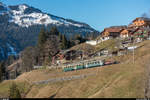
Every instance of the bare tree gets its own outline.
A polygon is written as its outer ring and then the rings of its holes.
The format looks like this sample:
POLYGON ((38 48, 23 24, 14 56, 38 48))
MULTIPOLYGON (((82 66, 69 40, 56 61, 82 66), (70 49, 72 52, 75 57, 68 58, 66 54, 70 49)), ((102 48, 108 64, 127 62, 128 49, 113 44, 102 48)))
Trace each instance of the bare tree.
POLYGON ((37 52, 37 49, 34 47, 27 47, 22 53, 21 60, 22 58, 22 67, 21 65, 23 73, 24 71, 28 71, 32 70, 34 65, 35 65, 37 56, 38 56, 36 52, 37 52))
POLYGON ((50 65, 50 63, 52 58, 58 51, 59 53, 60 47, 59 49, 60 45, 59 47, 60 43, 59 45, 59 40, 57 36, 56 35, 53 35, 49 36, 49 37, 44 46, 44 50, 43 54, 44 52, 44 56, 43 60, 47 62, 49 62, 50 65))

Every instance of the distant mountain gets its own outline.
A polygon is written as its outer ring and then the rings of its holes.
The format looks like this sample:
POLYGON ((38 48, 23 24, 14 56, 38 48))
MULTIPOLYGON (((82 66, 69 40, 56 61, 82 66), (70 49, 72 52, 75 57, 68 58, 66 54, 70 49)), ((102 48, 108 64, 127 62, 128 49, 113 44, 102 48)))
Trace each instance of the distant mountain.
POLYGON ((49 29, 53 26, 56 26, 58 29, 62 34, 66 34, 68 37, 73 35, 77 33, 83 35, 83 36, 92 32, 93 32, 96 34, 100 33, 99 32, 92 28, 87 24, 85 23, 79 22, 69 19, 67 19, 49 14, 45 13, 38 9, 27 5, 25 4, 10 6, 8 6, 0 2, 0 60, 7 58, 10 55, 16 55, 26 47, 35 45, 38 37, 39 32, 42 27, 46 27, 44 28, 49 29))

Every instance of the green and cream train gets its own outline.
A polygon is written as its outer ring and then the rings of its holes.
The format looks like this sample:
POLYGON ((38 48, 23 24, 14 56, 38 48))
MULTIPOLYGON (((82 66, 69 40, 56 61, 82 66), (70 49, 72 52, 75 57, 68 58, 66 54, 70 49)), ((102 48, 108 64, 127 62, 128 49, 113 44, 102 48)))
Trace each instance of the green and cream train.
POLYGON ((65 72, 70 71, 79 70, 88 68, 99 67, 104 65, 105 61, 103 60, 98 60, 100 61, 92 60, 94 61, 81 62, 77 64, 73 64, 67 65, 64 67, 63 68, 64 73, 65 72))

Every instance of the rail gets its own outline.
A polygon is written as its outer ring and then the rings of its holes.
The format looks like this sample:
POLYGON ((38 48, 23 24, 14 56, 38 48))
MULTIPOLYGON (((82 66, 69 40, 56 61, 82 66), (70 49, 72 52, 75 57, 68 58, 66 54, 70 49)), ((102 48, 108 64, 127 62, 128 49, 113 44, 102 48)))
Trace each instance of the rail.
POLYGON ((91 73, 89 74, 77 75, 66 77, 57 78, 53 78, 46 80, 34 82, 32 83, 38 85, 41 84, 45 84, 57 82, 71 80, 78 79, 87 78, 85 77, 96 75, 95 73, 91 73))

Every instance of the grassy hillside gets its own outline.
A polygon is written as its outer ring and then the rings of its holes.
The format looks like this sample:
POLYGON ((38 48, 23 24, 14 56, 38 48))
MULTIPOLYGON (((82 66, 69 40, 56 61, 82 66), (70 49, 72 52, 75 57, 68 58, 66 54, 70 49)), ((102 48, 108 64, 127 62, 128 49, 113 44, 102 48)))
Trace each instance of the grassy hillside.
POLYGON ((95 53, 93 52, 98 51, 104 49, 108 49, 110 51, 114 51, 118 49, 115 48, 117 43, 119 43, 119 40, 115 39, 109 39, 111 40, 104 41, 100 43, 95 46, 93 46, 89 44, 83 43, 75 46, 70 49, 71 50, 76 50, 83 51, 89 53, 95 53))
POLYGON ((71 50, 75 50, 84 51, 86 53, 93 53, 94 50, 95 52, 95 47, 89 44, 83 43, 80 44, 75 46, 69 49, 71 50))
POLYGON ((115 39, 109 39, 111 40, 104 41, 98 44, 97 44, 95 48, 97 49, 95 50, 107 49, 111 51, 114 51, 118 49, 115 48, 117 43, 119 43, 119 40, 115 39))
MULTIPOLYGON (((132 52, 127 55, 116 57, 111 58, 109 59, 114 59, 120 61, 120 64, 118 64, 106 66, 94 68, 70 72, 64 72, 63 73, 61 69, 46 69, 34 70, 30 72, 25 73, 20 76, 15 80, 12 80, 17 83, 17 85, 21 87, 20 90, 23 96, 29 98, 60 98, 80 98, 78 97, 85 98, 110 98, 108 97, 117 98, 115 97, 125 98, 129 97, 134 98, 144 98, 145 96, 145 90, 147 78, 147 67, 149 67, 150 51, 150 41, 143 41, 145 42, 138 44, 142 46, 135 51, 135 62, 133 65, 133 59, 132 52), (75 75, 88 74, 92 73, 96 74, 94 76, 90 76, 83 79, 79 79, 67 81, 55 82, 57 83, 42 84, 38 85, 32 84, 32 82, 50 79, 51 78, 61 77, 65 77, 75 75)), ((5 97, 9 95, 9 92, 8 92, 11 81, 5 81, 0 84, 0 95, 1 97, 5 97)))

